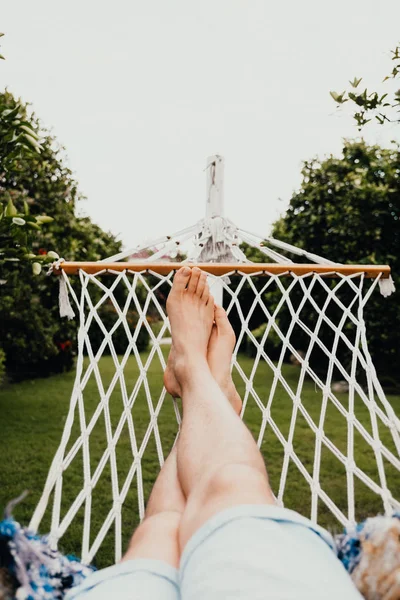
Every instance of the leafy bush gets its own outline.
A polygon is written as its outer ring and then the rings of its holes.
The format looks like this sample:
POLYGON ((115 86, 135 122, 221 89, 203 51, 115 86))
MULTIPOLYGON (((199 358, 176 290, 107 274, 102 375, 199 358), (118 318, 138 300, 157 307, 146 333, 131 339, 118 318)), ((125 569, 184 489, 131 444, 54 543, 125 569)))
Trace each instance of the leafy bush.
MULTIPOLYGON (((13 158, 12 168, 4 168, 4 164, 0 162, 0 204, 8 207, 10 198, 18 215, 27 215, 36 222, 41 215, 45 214, 52 219, 45 227, 34 228, 35 236, 32 240, 32 254, 36 257, 26 260, 20 260, 20 254, 24 251, 23 240, 13 238, 16 246, 14 256, 3 255, 3 258, 12 258, 17 260, 3 260, 1 267, 0 290, 0 337, 6 356, 7 373, 14 379, 47 375, 71 368, 76 350, 76 338, 77 320, 69 322, 60 319, 58 311, 58 282, 56 277, 33 277, 30 262, 47 262, 54 259, 50 251, 56 249, 60 255, 71 260, 96 260, 120 251, 122 244, 87 218, 76 217, 76 209, 82 199, 79 193, 77 183, 66 164, 64 150, 46 131, 34 116, 29 116, 27 107, 8 93, 0 94, 0 106, 6 105, 8 110, 15 110, 18 106, 18 114, 36 133, 40 141, 40 152, 19 152, 13 158)), ((8 234, 0 229, 0 247, 10 247, 6 238, 8 234)), ((14 230, 20 235, 24 228, 13 223, 14 230)))
MULTIPOLYGON (((276 238, 301 247, 339 263, 372 264, 389 264, 392 268, 392 275, 396 285, 397 292, 388 298, 383 298, 377 290, 371 297, 365 308, 365 315, 369 348, 381 380, 400 380, 398 367, 400 359, 400 150, 398 146, 388 149, 368 145, 364 142, 348 142, 344 145, 342 157, 330 157, 324 160, 315 159, 304 163, 302 187, 291 199, 289 207, 282 219, 275 224, 273 234, 276 238)), ((308 342, 308 336, 297 327, 292 337, 296 349, 304 350, 308 342)), ((302 313, 302 320, 313 330, 314 312, 307 302, 302 313)), ((325 356, 317 349, 311 358, 316 368, 325 369, 325 356)), ((318 334, 328 348, 332 345, 333 330, 327 327, 318 334)), ((349 351, 344 344, 337 350, 342 364, 347 364, 350 359, 349 351)), ((291 317, 287 309, 279 313, 280 326, 286 330, 291 317)), ((337 323, 339 308, 330 303, 328 316, 337 323)), ((290 297, 296 307, 302 296, 301 290, 294 290, 290 297)), ((324 295, 316 290, 313 296, 318 303, 323 302, 324 295)), ((347 307, 349 298, 343 288, 343 301, 347 307)))

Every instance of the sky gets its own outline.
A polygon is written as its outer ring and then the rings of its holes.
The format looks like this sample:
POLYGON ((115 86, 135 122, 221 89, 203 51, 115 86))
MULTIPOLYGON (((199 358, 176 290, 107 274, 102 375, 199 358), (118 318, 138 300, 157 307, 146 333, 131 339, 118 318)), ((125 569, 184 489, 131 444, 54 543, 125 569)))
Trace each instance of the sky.
MULTIPOLYGON (((337 0, 333 3, 322 0, 196 0, 67 0, 21 0, 13 2, 0 1, 0 31, 4 31, 1 52, 7 59, 0 64, 0 85, 32 104, 33 110, 67 149, 68 161, 87 199, 79 211, 121 238, 126 248, 189 226, 204 216, 206 196, 205 164, 209 155, 220 154, 225 157, 225 214, 244 229, 267 235, 273 222, 283 213, 293 192, 300 186, 302 161, 315 156, 340 155, 343 139, 357 137, 357 130, 348 110, 337 111, 328 91, 348 89, 348 80, 360 76, 374 90, 391 68, 390 51, 400 40, 400 0, 337 0)), ((393 127, 370 126, 364 135, 368 141, 388 145, 395 135, 393 127)))

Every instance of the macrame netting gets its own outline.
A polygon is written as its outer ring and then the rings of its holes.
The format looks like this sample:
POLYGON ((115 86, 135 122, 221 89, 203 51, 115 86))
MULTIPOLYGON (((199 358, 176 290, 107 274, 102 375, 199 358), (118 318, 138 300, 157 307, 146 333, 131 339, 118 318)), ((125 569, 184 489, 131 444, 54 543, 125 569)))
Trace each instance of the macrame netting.
MULTIPOLYGON (((312 520, 330 524, 334 522, 348 525, 371 510, 388 514, 400 509, 400 504, 394 496, 400 484, 400 424, 379 383, 367 346, 364 308, 381 277, 367 281, 362 274, 326 278, 314 273, 299 276, 289 273, 280 276, 265 272, 246 274, 234 270, 228 277, 217 278, 224 291, 224 306, 235 323, 238 336, 232 363, 233 375, 243 399, 243 418, 249 425, 266 457, 272 486, 278 500, 295 509, 298 496, 305 498, 312 520), (360 487, 368 491, 368 505, 357 505, 357 495, 360 487), (262 326, 254 330, 252 323, 256 315, 262 326), (301 349, 293 341, 301 339, 301 349), (289 356, 294 366, 286 366, 289 356)), ((161 378, 168 352, 169 325, 165 310, 165 300, 172 283, 173 272, 164 276, 152 271, 150 264, 148 270, 112 272, 104 270, 92 276, 80 269, 78 283, 61 274, 75 305, 79 320, 77 372, 62 439, 50 470, 43 494, 31 522, 32 529, 37 530, 48 505, 51 510, 51 537, 56 543, 73 524, 82 534, 81 554, 84 562, 91 562, 105 539, 112 535, 116 561, 123 551, 123 532, 131 533, 136 513, 142 519, 152 482, 173 444, 179 429, 180 417, 179 405, 166 394, 161 378), (79 480, 81 489, 76 497, 70 497, 69 482, 79 480), (150 340, 149 350, 140 353, 140 340, 145 336, 150 340)))
POLYGON ((256 438, 267 463, 270 482, 278 502, 299 510, 324 526, 352 525, 356 520, 382 511, 387 515, 399 510, 400 464, 400 424, 379 383, 367 346, 364 307, 377 286, 385 297, 395 289, 387 269, 367 278, 363 267, 350 274, 343 266, 290 244, 243 230, 223 216, 223 158, 215 156, 208 158, 206 218, 191 227, 87 266, 69 264, 78 277, 69 280, 61 258, 53 267, 60 279, 60 315, 73 318, 70 296, 79 322, 77 368, 69 409, 62 436, 41 497, 30 524, 33 531, 50 529, 50 543, 56 545, 62 537, 65 549, 78 553, 87 564, 107 548, 103 565, 119 559, 133 529, 144 516, 145 503, 155 479, 179 432, 180 416, 179 403, 167 396, 162 379, 169 350, 170 334, 165 305, 174 275, 168 263, 181 253, 187 263, 232 263, 232 270, 219 277, 210 275, 211 292, 227 311, 238 338, 232 361, 232 375, 243 402, 242 417, 256 438), (243 242, 269 261, 250 268, 243 242), (293 259, 308 261, 300 273, 293 259))

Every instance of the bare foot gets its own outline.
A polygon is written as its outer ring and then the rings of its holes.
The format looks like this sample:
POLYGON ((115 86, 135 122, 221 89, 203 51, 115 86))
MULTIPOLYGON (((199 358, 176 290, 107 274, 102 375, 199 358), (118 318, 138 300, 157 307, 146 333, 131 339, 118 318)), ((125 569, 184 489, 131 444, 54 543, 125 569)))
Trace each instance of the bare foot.
POLYGON ((207 350, 214 319, 214 301, 210 293, 206 273, 197 268, 182 267, 175 275, 173 285, 167 301, 167 312, 169 317, 174 351, 173 362, 169 360, 169 365, 164 380, 167 390, 176 394, 176 384, 179 380, 178 368, 186 366, 191 360, 198 362, 203 357, 207 369, 207 350), (176 382, 171 379, 173 374, 176 382))
POLYGON ((214 378, 229 401, 237 414, 241 414, 242 402, 234 384, 232 379, 230 366, 232 356, 236 341, 236 337, 225 311, 222 307, 216 306, 214 313, 215 324, 213 326, 209 342, 207 358, 212 374, 214 378))
POLYGON ((174 345, 172 344, 168 358, 166 367, 163 378, 165 387, 168 393, 175 398, 181 398, 181 388, 177 380, 174 372, 175 356, 176 356, 175 351, 174 345))
MULTIPOLYGON (((212 375, 231 404, 237 414, 240 414, 242 406, 241 398, 237 392, 231 376, 230 363, 236 340, 235 335, 224 309, 220 307, 215 307, 214 314, 214 322, 211 332, 208 345, 207 359, 212 375)), ((175 375, 174 368, 176 354, 174 345, 172 345, 167 364, 164 376, 164 384, 168 392, 174 397, 181 397, 181 389, 175 375)))

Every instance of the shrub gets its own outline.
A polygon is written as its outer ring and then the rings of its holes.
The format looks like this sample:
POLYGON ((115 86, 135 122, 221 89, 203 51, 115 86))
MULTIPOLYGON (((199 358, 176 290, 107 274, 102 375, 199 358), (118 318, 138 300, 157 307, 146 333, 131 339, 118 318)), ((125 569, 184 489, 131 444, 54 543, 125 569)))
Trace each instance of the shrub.
POLYGON ((3 382, 4 382, 5 376, 5 360, 6 358, 4 350, 1 347, 0 349, 0 387, 3 382))

